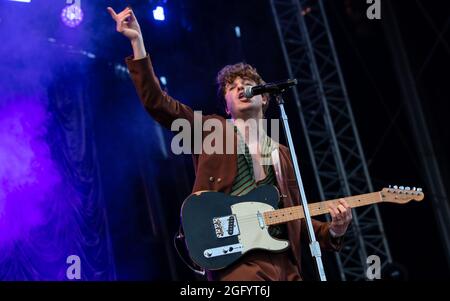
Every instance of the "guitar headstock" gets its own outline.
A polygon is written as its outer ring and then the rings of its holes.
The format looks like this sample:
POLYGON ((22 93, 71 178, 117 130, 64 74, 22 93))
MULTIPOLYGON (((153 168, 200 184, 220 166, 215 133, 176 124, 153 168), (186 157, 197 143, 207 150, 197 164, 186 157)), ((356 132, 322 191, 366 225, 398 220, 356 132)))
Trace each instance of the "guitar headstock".
POLYGON ((412 187, 414 188, 399 186, 395 186, 387 188, 383 188, 381 192, 381 197, 384 202, 391 202, 400 204, 404 204, 412 200, 419 201, 424 200, 424 194, 421 188, 412 187))

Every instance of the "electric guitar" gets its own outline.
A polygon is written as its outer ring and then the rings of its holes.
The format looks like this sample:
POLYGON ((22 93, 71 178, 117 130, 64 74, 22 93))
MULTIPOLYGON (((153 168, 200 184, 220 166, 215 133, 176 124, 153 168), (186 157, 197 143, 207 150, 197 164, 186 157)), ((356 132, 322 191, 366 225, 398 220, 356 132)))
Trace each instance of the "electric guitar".
MULTIPOLYGON (((268 227, 274 225, 304 218, 303 206, 294 206, 276 210, 279 199, 279 190, 273 185, 262 185, 244 196, 232 196, 224 193, 209 191, 195 193, 189 196, 183 203, 181 210, 182 225, 184 230, 185 242, 191 258, 198 265, 209 270, 216 270, 224 268, 236 261, 247 252, 256 249, 261 249, 275 252, 285 250, 289 245, 289 241, 273 238, 268 231, 268 227)), ((423 200, 424 195, 421 189, 413 189, 394 186, 393 188, 385 188, 380 191, 345 198, 349 206, 353 208, 378 203, 386 202, 404 204, 412 200, 419 201, 423 200)), ((328 204, 339 200, 331 200, 308 204, 311 217, 328 213, 328 204)))

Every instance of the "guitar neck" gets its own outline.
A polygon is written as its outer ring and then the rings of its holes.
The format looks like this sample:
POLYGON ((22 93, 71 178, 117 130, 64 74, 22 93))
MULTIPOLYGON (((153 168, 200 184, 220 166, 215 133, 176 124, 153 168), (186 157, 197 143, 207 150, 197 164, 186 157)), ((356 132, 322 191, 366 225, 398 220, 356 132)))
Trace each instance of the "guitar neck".
MULTIPOLYGON (((267 225, 273 225, 287 222, 304 218, 304 212, 302 206, 294 206, 264 213, 264 218, 267 225)), ((363 194, 355 196, 345 197, 345 199, 350 207, 354 208, 382 202, 382 200, 380 192, 375 192, 371 193, 363 194)), ((329 213, 328 208, 329 203, 337 203, 340 199, 333 199, 335 200, 330 200, 316 203, 308 204, 309 211, 311 216, 316 216, 324 214, 329 213)))

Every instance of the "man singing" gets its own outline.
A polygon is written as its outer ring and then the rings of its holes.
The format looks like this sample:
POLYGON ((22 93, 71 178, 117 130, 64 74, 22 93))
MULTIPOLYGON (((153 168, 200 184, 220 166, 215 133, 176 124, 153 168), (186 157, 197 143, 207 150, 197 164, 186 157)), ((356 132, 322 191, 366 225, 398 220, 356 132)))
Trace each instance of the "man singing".
MULTIPOLYGON (((231 126, 234 144, 232 153, 222 152, 218 153, 202 152, 193 154, 196 175, 193 192, 208 190, 222 192, 233 195, 244 195, 260 185, 267 184, 275 185, 279 189, 281 196, 280 207, 298 206, 300 197, 288 148, 275 142, 262 131, 256 129, 258 139, 252 139, 247 124, 259 124, 269 103, 269 95, 258 95, 249 99, 245 97, 243 92, 245 86, 252 86, 265 83, 255 69, 247 64, 240 63, 226 66, 218 73, 217 80, 219 93, 225 105, 225 111, 231 117, 228 121, 219 115, 201 116, 203 122, 214 119, 221 124, 223 130, 231 126), (263 161, 267 149, 274 150, 275 143, 277 147, 269 159, 269 163, 263 161)), ((146 52, 140 27, 132 9, 128 7, 119 13, 108 7, 108 11, 116 22, 116 30, 129 39, 133 50, 133 56, 127 58, 126 62, 139 97, 148 113, 160 124, 170 129, 172 122, 181 118, 193 125, 196 113, 189 107, 174 99, 161 90, 158 80, 154 72, 150 58, 146 52)), ((208 280, 243 280, 279 280, 284 281, 301 280, 300 259, 300 245, 301 237, 307 237, 306 222, 297 220, 271 229, 271 235, 277 238, 289 240, 290 246, 286 251, 275 253, 264 251, 254 251, 244 255, 239 261, 224 269, 216 271, 207 271, 208 280)), ((342 239, 352 219, 351 210, 345 200, 341 199, 338 203, 330 205, 329 210, 332 220, 329 224, 313 220, 314 231, 321 247, 325 250, 336 251, 341 248, 342 239)))

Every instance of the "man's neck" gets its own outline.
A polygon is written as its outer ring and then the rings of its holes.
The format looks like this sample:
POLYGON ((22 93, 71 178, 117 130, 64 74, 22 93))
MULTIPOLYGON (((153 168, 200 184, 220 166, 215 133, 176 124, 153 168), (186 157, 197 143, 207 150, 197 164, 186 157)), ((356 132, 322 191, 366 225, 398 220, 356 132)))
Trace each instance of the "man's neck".
POLYGON ((262 118, 254 118, 242 119, 238 118, 236 119, 232 119, 233 123, 237 128, 241 134, 244 139, 245 143, 250 147, 256 147, 261 141, 262 136, 264 136, 265 132, 263 128, 261 127, 262 123, 261 124, 262 118))

